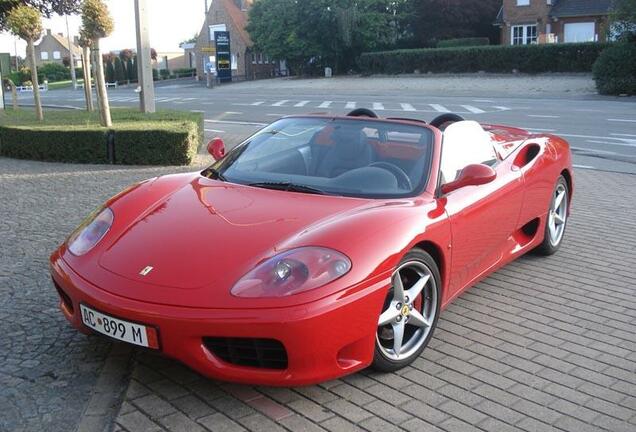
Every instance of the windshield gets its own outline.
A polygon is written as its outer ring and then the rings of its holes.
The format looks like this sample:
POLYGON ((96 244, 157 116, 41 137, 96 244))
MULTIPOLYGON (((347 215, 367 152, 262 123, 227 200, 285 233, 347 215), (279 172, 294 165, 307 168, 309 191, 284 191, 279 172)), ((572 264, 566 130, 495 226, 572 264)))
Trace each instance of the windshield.
POLYGON ((278 121, 261 130, 231 151, 227 156, 201 174, 235 183, 289 191, 360 197, 403 197, 415 195, 425 187, 429 174, 433 140, 433 132, 428 128, 394 122, 375 121, 371 119, 287 118, 278 121))

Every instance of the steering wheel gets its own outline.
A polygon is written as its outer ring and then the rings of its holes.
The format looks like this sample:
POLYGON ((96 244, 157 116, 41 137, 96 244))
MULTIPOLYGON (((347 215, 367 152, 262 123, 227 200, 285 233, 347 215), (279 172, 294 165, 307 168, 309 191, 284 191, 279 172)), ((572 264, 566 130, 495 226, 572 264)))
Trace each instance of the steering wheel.
POLYGON ((396 178, 398 185, 401 189, 409 190, 413 189, 412 183, 406 172, 399 167, 389 162, 380 161, 378 162, 374 162, 367 166, 371 167, 375 167, 383 169, 393 174, 396 178))
POLYGON ((433 119, 429 124, 434 127, 439 128, 446 123, 462 121, 466 119, 456 114, 452 113, 446 113, 438 116, 433 119))

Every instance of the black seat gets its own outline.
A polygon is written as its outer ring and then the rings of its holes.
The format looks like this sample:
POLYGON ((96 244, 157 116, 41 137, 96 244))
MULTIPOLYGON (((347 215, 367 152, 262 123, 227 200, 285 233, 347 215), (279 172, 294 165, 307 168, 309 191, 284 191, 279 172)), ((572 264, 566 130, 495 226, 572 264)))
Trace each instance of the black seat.
POLYGON ((366 134, 357 127, 345 126, 338 126, 334 131, 332 135, 333 145, 327 146, 314 144, 314 149, 310 169, 310 175, 322 177, 332 178, 353 169, 364 167, 373 162, 373 152, 368 142, 366 134))

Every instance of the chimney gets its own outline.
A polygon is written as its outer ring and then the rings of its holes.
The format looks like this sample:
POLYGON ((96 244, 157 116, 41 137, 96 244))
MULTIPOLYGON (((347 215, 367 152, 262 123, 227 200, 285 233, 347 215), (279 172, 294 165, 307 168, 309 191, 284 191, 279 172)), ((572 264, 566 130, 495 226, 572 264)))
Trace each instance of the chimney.
POLYGON ((51 33, 51 29, 46 29, 46 35, 49 35, 50 37, 51 33))
POLYGON ((60 37, 64 37, 64 34, 62 32, 58 32, 58 34, 60 37))

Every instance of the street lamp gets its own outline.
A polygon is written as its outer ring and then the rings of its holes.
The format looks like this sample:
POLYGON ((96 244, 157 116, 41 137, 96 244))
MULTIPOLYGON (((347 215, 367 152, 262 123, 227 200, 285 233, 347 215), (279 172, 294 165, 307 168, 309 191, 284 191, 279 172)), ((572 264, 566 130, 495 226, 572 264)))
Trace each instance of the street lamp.
POLYGON ((140 108, 143 113, 151 113, 155 112, 154 84, 152 74, 151 57, 151 50, 149 40, 147 9, 146 0, 134 0, 135 10, 136 37, 137 41, 137 63, 140 94, 140 108))
POLYGON ((66 20, 67 38, 69 53, 70 64, 71 72, 71 76, 72 84, 75 91, 77 88, 77 82, 76 77, 75 64, 73 48, 71 41, 70 30, 69 32, 68 14, 65 17, 66 20))

